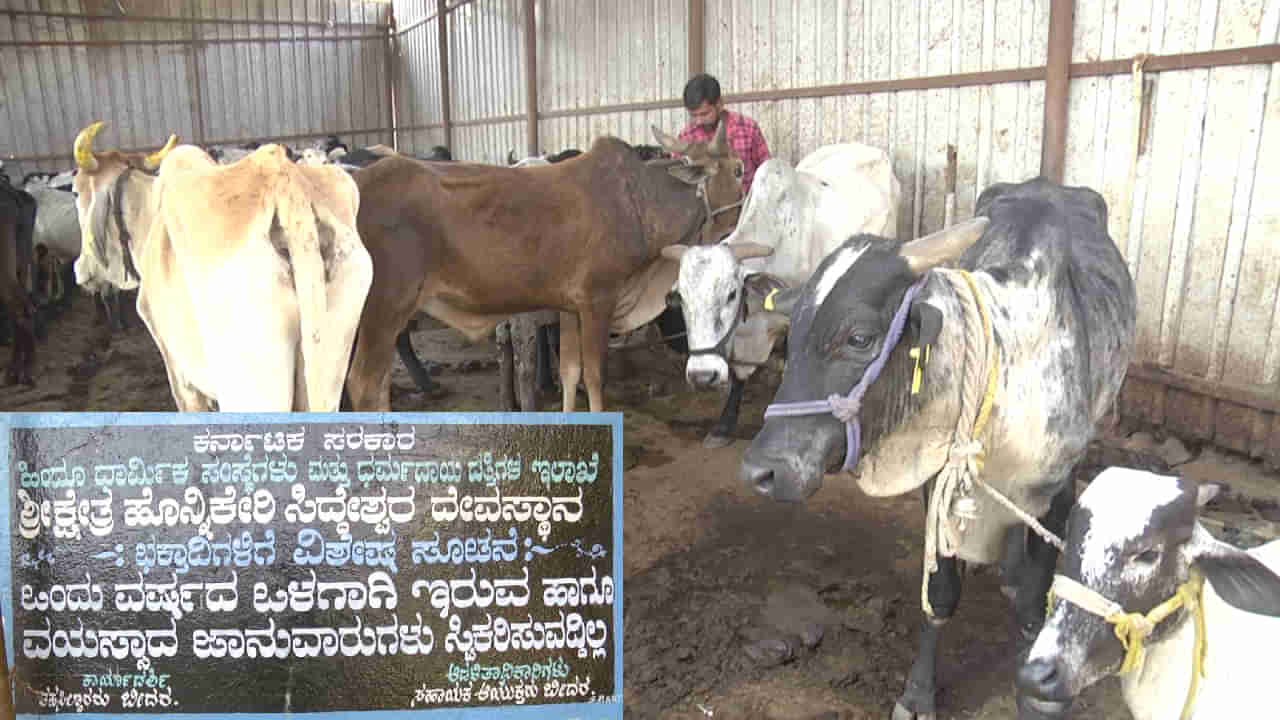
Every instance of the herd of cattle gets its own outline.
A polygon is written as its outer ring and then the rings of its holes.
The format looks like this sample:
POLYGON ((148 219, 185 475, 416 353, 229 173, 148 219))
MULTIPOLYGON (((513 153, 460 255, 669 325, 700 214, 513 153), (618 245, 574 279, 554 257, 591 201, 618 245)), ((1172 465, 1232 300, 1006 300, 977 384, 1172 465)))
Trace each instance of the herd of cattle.
MULTIPOLYGON (((936 717, 935 669, 941 629, 958 607, 963 564, 999 564, 1019 625, 1034 644, 1017 674, 1019 718, 1064 718, 1078 693, 1107 675, 1121 674, 1126 702, 1136 718, 1221 718, 1257 714, 1269 671, 1247 648, 1280 638, 1280 542, 1249 554, 1214 540, 1196 520, 1215 488, 1122 467, 1105 470, 1077 499, 1072 473, 1118 394, 1133 353, 1137 297, 1127 264, 1107 232, 1107 206, 1098 192, 1044 180, 995 184, 979 193, 973 217, 909 242, 896 238, 901 189, 886 151, 853 143, 821 147, 793 167, 778 157, 764 163, 744 198, 741 164, 721 133, 706 143, 680 141, 654 128, 659 146, 635 146, 603 136, 585 150, 509 162, 507 167, 454 161, 444 147, 421 159, 380 146, 349 151, 335 140, 300 153, 276 144, 211 152, 175 140, 152 155, 93 150, 98 122, 75 138, 76 171, 5 187, 0 196, 0 287, 14 333, 9 382, 29 382, 40 288, 57 286, 42 258, 74 262, 74 284, 97 293, 137 292, 136 306, 163 357, 178 410, 329 411, 390 409, 391 366, 398 351, 420 384, 432 382, 408 343, 408 328, 423 314, 479 340, 505 323, 539 361, 550 357, 547 328, 558 320, 561 406, 572 412, 581 381, 592 411, 604 410, 603 362, 611 337, 653 323, 685 329, 686 380, 697 389, 728 387, 728 400, 705 445, 724 446, 734 435, 744 384, 785 339, 782 382, 740 464, 741 480, 766 497, 800 503, 816 493, 826 475, 846 472, 867 495, 886 496, 921 491, 927 510, 921 602, 925 615, 914 662, 893 720, 936 717)), ((531 371, 521 379, 521 405, 534 409, 531 371)))

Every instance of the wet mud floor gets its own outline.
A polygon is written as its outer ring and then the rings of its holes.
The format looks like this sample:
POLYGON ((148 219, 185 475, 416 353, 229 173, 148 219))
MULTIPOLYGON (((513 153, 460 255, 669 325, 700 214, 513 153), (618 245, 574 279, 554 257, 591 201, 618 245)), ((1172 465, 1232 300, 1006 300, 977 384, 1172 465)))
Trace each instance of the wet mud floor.
MULTIPOLYGON (((736 442, 724 449, 705 450, 700 442, 722 406, 722 394, 691 392, 683 381, 683 362, 650 336, 610 352, 606 407, 625 416, 625 698, 627 718, 764 718, 776 720, 887 719, 913 659, 921 617, 919 597, 924 508, 918 493, 887 499, 870 498, 833 476, 806 505, 785 505, 759 498, 737 481, 737 465, 781 376, 769 367, 747 386, 736 442)), ((171 411, 173 406, 160 356, 135 315, 131 330, 113 335, 96 316, 88 297, 77 293, 37 348, 36 388, 0 388, 0 411, 171 411)), ((960 610, 943 635, 939 658, 938 718, 1014 720, 1012 678, 1026 645, 1013 623, 1010 604, 1000 592, 996 568, 973 568, 966 574, 960 610)), ((436 329, 413 334, 419 355, 435 363, 444 394, 424 398, 398 363, 393 382, 393 410, 497 410, 496 349, 491 342, 468 345, 457 332, 436 329)), ((1210 451, 1194 453, 1182 469, 1228 484, 1232 490, 1213 506, 1212 531, 1245 546, 1276 535, 1280 479, 1247 460, 1210 451)), ((1077 704, 1077 718, 1127 719, 1115 680, 1094 687, 1077 704)), ((1152 449, 1151 437, 1113 431, 1095 450, 1095 462, 1116 445, 1152 449)), ((541 398, 542 410, 559 410, 558 394, 541 398)), ((1081 485, 1099 468, 1081 467, 1081 485)))

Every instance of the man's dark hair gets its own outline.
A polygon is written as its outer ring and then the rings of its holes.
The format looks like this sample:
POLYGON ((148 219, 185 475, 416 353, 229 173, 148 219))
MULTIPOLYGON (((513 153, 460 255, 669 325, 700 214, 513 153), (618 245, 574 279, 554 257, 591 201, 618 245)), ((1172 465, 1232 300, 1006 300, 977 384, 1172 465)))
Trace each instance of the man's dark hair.
POLYGON ((720 86, 716 78, 706 73, 699 73, 691 78, 687 83, 683 92, 683 100, 685 107, 689 110, 695 110, 704 102, 714 105, 721 99, 721 91, 720 86))

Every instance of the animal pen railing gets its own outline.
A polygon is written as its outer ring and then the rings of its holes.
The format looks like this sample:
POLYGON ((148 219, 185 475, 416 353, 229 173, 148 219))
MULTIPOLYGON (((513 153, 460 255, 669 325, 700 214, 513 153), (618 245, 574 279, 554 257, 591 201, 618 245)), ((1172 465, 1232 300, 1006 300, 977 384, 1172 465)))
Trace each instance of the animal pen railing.
POLYGON ((82 79, 32 69, 36 55, 23 55, 21 97, 55 98, 63 105, 12 109, 13 82, 6 72, 4 120, 16 131, 0 133, 0 153, 16 154, 19 166, 69 160, 69 139, 92 119, 106 119, 120 144, 153 148, 172 132, 207 143, 263 138, 305 140, 333 132, 356 144, 381 140, 413 153, 444 143, 463 161, 504 163, 507 154, 587 147, 598 135, 612 134, 634 143, 651 142, 650 124, 674 133, 686 120, 678 95, 690 73, 705 69, 720 78, 729 103, 760 121, 774 154, 794 162, 824 143, 858 141, 888 149, 904 189, 898 236, 917 236, 941 227, 950 205, 957 221, 970 216, 979 190, 995 182, 1043 175, 1100 190, 1110 207, 1110 233, 1128 260, 1139 291, 1138 354, 1120 403, 1122 413, 1280 464, 1280 213, 1264 194, 1280 180, 1280 0, 1139 0, 1119 4, 1098 0, 833 0, 781 3, 774 0, 395 0, 391 3, 288 0, 182 3, 174 1, 27 2, 16 12, 0 13, 0 59, 8 69, 23 50, 36 49, 46 62, 82 69, 82 79), (144 49, 174 68, 139 77, 144 49), (154 108, 138 99, 165 99, 154 108))

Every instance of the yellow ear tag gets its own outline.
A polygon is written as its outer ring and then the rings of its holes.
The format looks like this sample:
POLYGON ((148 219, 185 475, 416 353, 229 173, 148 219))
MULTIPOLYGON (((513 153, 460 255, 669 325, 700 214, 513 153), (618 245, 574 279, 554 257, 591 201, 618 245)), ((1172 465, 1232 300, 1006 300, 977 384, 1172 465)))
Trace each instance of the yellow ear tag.
POLYGON ((766 311, 774 311, 775 307, 773 297, 779 292, 779 288, 773 288, 766 296, 763 302, 763 306, 766 311))
MULTIPOLYGON (((914 366, 911 391, 913 396, 918 394, 922 383, 922 367, 921 363, 922 353, 920 347, 914 347, 909 350, 909 356, 915 360, 914 366)), ((925 346, 925 354, 927 357, 928 346, 925 346)))

